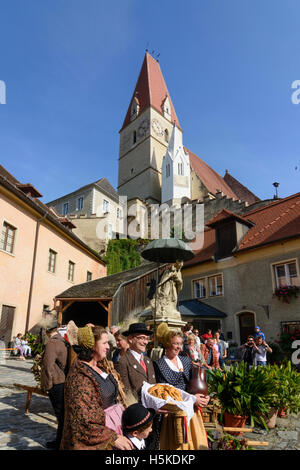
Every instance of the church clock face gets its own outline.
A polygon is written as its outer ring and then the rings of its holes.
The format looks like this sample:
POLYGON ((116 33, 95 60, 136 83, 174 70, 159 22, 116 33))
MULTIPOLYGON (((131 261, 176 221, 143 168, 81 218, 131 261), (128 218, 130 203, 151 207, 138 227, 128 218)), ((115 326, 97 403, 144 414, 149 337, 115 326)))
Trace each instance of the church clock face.
POLYGON ((152 128, 155 133, 159 136, 163 136, 164 134, 164 133, 163 129, 161 125, 157 119, 153 119, 152 122, 152 128))
POLYGON ((145 135, 149 128, 149 121, 148 119, 144 119, 141 123, 139 127, 138 128, 138 136, 141 137, 145 136, 145 135))

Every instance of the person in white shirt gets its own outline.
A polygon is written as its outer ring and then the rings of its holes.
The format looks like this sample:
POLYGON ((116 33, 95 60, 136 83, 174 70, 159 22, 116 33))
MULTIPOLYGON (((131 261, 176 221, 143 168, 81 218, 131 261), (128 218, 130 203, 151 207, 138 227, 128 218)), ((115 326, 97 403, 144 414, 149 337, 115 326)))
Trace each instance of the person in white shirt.
POLYGON ((263 340, 262 336, 258 336, 254 345, 255 361, 255 365, 266 366, 267 364, 267 352, 273 353, 272 352, 272 350, 267 343, 263 340))
POLYGON ((28 341, 25 336, 22 340, 21 338, 21 344, 24 350, 25 357, 26 356, 31 356, 31 348, 28 343, 28 341))

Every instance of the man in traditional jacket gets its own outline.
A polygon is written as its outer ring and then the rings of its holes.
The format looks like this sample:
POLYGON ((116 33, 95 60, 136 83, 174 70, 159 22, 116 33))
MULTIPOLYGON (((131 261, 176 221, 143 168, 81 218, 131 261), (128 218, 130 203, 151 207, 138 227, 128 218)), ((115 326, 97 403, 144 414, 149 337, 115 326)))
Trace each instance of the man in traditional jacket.
POLYGON ((54 449, 59 449, 63 429, 64 411, 64 385, 68 354, 68 351, 66 343, 64 339, 58 332, 58 328, 59 326, 55 318, 50 325, 46 329, 47 335, 49 339, 46 345, 45 350, 43 355, 41 375, 41 387, 48 395, 58 421, 58 427, 55 441, 47 442, 46 447, 54 449))
POLYGON ((150 337, 154 333, 148 329, 144 323, 135 323, 130 325, 129 329, 123 333, 123 336, 127 337, 129 347, 125 354, 120 357, 119 361, 114 365, 120 375, 125 388, 125 392, 133 394, 139 401, 141 397, 141 389, 144 382, 155 384, 156 382, 154 369, 152 361, 144 354, 150 337))

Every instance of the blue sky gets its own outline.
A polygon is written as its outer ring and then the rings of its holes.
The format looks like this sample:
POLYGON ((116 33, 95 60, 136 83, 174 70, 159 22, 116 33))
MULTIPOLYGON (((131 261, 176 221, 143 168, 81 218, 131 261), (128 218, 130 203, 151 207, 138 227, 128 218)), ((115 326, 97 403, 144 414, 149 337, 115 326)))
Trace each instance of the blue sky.
POLYGON ((113 186, 117 187, 119 133, 142 63, 146 47, 160 54, 160 64, 181 125, 184 131, 184 145, 198 155, 223 176, 226 169, 263 200, 274 196, 273 182, 279 181, 279 196, 284 197, 300 191, 300 106, 292 103, 292 81, 300 79, 299 45, 300 41, 300 2, 296 0, 188 0, 184 2, 176 0, 117 0, 110 2, 99 0, 0 0, 0 79, 6 83, 6 105, 0 104, 0 163, 20 181, 33 183, 43 195, 42 201, 47 202, 103 177, 107 177, 113 186))

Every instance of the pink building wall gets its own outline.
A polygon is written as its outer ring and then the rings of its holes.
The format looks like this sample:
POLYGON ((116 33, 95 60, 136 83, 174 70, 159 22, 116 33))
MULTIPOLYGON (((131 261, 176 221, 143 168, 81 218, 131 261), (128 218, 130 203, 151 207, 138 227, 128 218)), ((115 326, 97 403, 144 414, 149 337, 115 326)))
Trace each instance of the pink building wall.
MULTIPOLYGON (((29 321, 29 330, 37 324, 41 318, 44 305, 49 305, 51 310, 54 305, 54 297, 75 284, 86 282, 88 271, 92 273, 92 280, 106 275, 106 267, 91 254, 82 247, 77 246, 75 242, 69 239, 52 224, 46 220, 40 223, 35 270, 29 321), (57 252, 55 273, 48 272, 48 266, 49 248, 57 252), (68 268, 69 260, 75 263, 74 283, 68 280, 68 268)), ((4 221, 17 228, 13 255, 0 249, 0 315, 4 304, 15 308, 15 312, 12 330, 12 337, 19 333, 25 333, 25 329, 33 259, 36 228, 38 218, 42 217, 39 213, 34 214, 31 209, 23 206, 3 193, 0 187, 0 232, 4 221)))

